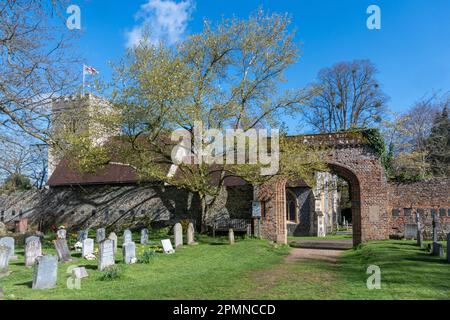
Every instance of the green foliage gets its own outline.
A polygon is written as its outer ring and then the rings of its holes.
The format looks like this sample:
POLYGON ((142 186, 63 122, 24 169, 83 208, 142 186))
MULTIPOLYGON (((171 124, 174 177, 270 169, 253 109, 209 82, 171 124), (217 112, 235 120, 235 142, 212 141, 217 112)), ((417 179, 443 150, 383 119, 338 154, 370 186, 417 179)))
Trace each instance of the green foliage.
POLYGON ((435 176, 450 176, 450 121, 447 107, 445 107, 441 114, 437 115, 433 124, 426 148, 428 153, 426 159, 430 165, 432 171, 435 176))
POLYGON ((114 265, 104 269, 100 277, 100 280, 103 281, 112 281, 120 278, 123 276, 123 272, 124 272, 122 267, 118 265, 114 265))
POLYGON ((151 250, 147 249, 138 257, 138 263, 147 264, 148 264, 153 260, 154 260, 156 256, 156 252, 155 250, 151 250))
POLYGON ((18 173, 14 173, 9 176, 4 182, 2 188, 5 191, 10 191, 14 192, 19 191, 23 191, 30 190, 32 187, 30 180, 30 179, 18 173))

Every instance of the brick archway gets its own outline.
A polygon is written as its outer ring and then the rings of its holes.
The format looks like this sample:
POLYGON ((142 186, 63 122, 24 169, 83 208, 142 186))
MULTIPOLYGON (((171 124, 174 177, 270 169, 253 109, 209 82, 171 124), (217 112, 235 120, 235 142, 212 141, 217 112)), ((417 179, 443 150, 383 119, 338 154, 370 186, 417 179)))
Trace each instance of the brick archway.
MULTIPOLYGON (((325 160, 331 170, 343 178, 349 183, 352 203, 353 235, 353 241, 355 246, 365 241, 387 239, 389 235, 390 217, 388 213, 388 187, 384 169, 380 162, 379 157, 370 146, 365 143, 361 138, 342 133, 336 134, 317 135, 297 137, 300 143, 320 144, 328 147, 325 156, 325 160)), ((258 187, 255 194, 257 198, 265 203, 263 215, 261 219, 261 229, 260 233, 262 237, 281 243, 287 244, 286 215, 286 196, 285 191, 287 179, 275 177, 264 185, 258 187)))

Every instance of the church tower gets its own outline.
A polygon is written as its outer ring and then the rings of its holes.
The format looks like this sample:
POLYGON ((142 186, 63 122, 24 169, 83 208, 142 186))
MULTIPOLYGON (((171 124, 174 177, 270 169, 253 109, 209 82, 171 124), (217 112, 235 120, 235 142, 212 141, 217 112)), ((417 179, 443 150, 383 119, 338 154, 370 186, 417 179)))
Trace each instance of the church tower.
POLYGON ((95 119, 99 114, 110 113, 114 112, 110 103, 104 99, 95 96, 89 93, 82 95, 77 95, 54 99, 52 102, 51 127, 52 137, 54 137, 49 145, 48 152, 48 178, 50 178, 58 164, 62 160, 59 150, 58 144, 64 144, 61 133, 69 131, 75 134, 79 134, 88 131, 89 136, 92 140, 94 145, 103 145, 111 136, 116 136, 120 134, 120 129, 113 129, 100 125, 95 119))

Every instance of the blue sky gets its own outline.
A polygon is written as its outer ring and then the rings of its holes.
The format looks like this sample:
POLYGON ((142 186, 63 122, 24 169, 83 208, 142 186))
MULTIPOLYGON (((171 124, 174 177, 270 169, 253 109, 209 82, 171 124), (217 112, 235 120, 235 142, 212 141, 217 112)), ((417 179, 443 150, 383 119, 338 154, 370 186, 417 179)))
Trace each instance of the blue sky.
POLYGON ((385 92, 390 98, 389 106, 391 110, 402 111, 424 95, 439 90, 450 91, 450 0, 335 0, 279 0, 275 1, 249 0, 184 0, 191 2, 183 5, 180 0, 173 0, 176 10, 169 11, 159 10, 164 4, 164 0, 137 0, 119 1, 95 0, 73 1, 81 8, 82 34, 79 45, 86 62, 101 71, 102 75, 108 77, 110 73, 108 61, 116 61, 122 56, 133 30, 138 32, 141 21, 135 19, 137 13, 145 13, 148 20, 157 30, 161 23, 174 28, 171 33, 162 33, 161 36, 174 41, 189 34, 201 31, 204 17, 214 21, 234 15, 241 17, 246 17, 260 6, 269 11, 286 12, 292 14, 292 24, 297 30, 297 39, 302 42, 302 55, 299 62, 287 71, 288 87, 293 88, 304 86, 313 80, 320 69, 336 62, 357 59, 371 59, 380 71, 378 78, 385 92), (366 26, 367 15, 366 10, 370 4, 376 4, 381 8, 382 30, 369 30, 366 26))

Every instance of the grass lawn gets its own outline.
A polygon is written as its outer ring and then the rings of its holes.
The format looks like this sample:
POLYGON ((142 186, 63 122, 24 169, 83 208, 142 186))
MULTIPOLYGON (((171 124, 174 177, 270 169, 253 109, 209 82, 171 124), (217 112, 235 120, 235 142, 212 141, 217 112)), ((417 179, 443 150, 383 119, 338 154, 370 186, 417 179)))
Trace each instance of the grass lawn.
MULTIPOLYGON (((121 278, 110 281, 100 281, 101 273, 96 270, 96 262, 91 262, 81 259, 74 254, 74 262, 59 265, 57 288, 43 291, 31 290, 32 269, 23 266, 23 251, 16 250, 20 260, 11 262, 10 269, 12 273, 8 276, 0 279, 0 283, 6 299, 450 299, 450 265, 414 246, 414 241, 381 241, 368 243, 355 250, 350 250, 343 253, 336 263, 316 260, 303 260, 289 263, 284 260, 291 249, 285 246, 273 245, 264 240, 246 239, 239 239, 234 246, 229 246, 223 238, 201 238, 198 246, 185 246, 172 255, 157 254, 149 264, 123 265, 121 255, 117 255, 116 262, 122 266, 124 271, 121 278), (82 280, 80 291, 66 289, 67 269, 71 265, 86 266, 90 277, 82 280), (382 271, 381 290, 367 290, 366 285, 366 269, 371 264, 378 265, 382 271)), ((48 246, 43 248, 45 253, 52 253, 52 247, 48 246)), ((144 249, 138 245, 138 251, 144 249)))

